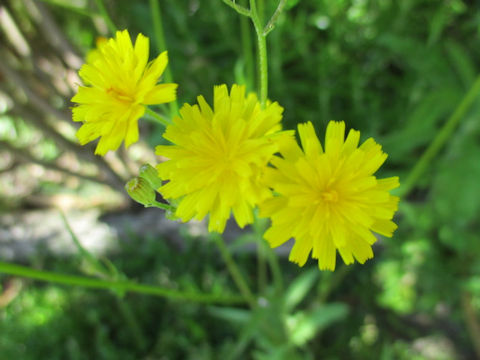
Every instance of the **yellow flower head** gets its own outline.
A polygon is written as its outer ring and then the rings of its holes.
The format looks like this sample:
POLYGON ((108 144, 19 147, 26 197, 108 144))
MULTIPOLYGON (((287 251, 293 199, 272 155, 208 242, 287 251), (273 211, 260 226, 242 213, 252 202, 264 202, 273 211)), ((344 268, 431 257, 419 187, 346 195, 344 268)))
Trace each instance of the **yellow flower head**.
POLYGON ((180 111, 180 117, 175 117, 173 124, 167 127, 164 137, 175 145, 157 146, 156 153, 170 159, 158 165, 159 176, 164 180, 170 180, 158 190, 167 199, 179 199, 176 215, 185 222, 193 218, 200 220, 210 213, 208 230, 222 233, 232 210, 239 227, 253 222, 252 208, 271 194, 269 188, 260 182, 261 174, 274 153, 278 150, 280 140, 293 136, 291 132, 280 132, 283 108, 276 103, 269 104, 262 110, 255 94, 249 94, 246 98, 244 86, 233 85, 230 95, 226 85, 214 87, 214 109, 210 107, 202 96, 198 96, 198 105, 185 104, 180 111))
POLYGON ((345 264, 352 264, 355 258, 360 264, 373 257, 371 245, 377 240, 373 232, 390 237, 397 226, 391 221, 398 205, 399 197, 390 195, 389 191, 399 186, 398 177, 378 179, 373 175, 386 159, 387 155, 381 151, 381 147, 371 137, 358 147, 360 135, 359 131, 351 130, 345 140, 345 123, 331 121, 327 127, 324 151, 310 122, 298 125, 298 130, 303 150, 293 141, 279 151, 284 158, 276 157, 271 161, 275 168, 269 168, 265 175, 265 181, 271 185, 278 196, 269 199, 260 205, 260 216, 271 217, 272 225, 263 235, 273 248, 293 237, 295 242, 290 254, 289 260, 303 266, 311 251, 313 258, 318 259, 319 268, 333 271, 335 267, 337 248, 345 264))
POLYGON ((97 49, 90 52, 87 58, 87 63, 80 68, 79 74, 86 86, 80 86, 76 95, 71 99, 80 105, 73 108, 73 120, 85 122, 76 134, 82 145, 101 137, 94 153, 102 155, 106 154, 109 150, 116 150, 124 139, 126 148, 138 140, 138 119, 144 114, 146 105, 160 104, 175 100, 177 84, 165 84, 157 85, 158 79, 162 74, 168 62, 167 53, 163 52, 149 64, 149 41, 147 37, 139 34, 133 47, 128 30, 116 32, 116 38, 97 42, 97 49))

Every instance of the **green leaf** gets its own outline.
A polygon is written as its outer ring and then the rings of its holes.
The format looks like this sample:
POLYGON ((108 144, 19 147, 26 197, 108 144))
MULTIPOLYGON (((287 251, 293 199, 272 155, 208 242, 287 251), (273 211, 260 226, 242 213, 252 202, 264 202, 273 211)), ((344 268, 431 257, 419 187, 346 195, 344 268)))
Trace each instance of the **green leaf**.
POLYGON ((445 44, 445 48, 447 52, 448 57, 451 62, 454 69, 461 81, 464 89, 468 90, 472 84, 475 80, 477 72, 473 63, 466 49, 462 45, 457 42, 451 41, 447 41, 445 44))
POLYGON ((478 130, 471 127, 458 129, 455 140, 451 140, 450 151, 444 158, 439 159, 436 173, 432 183, 432 203, 433 212, 438 219, 440 240, 458 251, 467 251, 472 250, 476 234, 471 234, 472 227, 478 219, 478 214, 480 210, 480 193, 477 188, 480 177, 480 163, 478 157, 480 150, 476 137, 478 130))
POLYGON ((294 280, 287 290, 285 296, 285 308, 287 313, 289 312, 302 301, 315 284, 318 278, 319 274, 319 270, 317 268, 313 268, 301 274, 295 281, 294 280))
POLYGON ((289 10, 296 6, 299 2, 301 0, 288 0, 286 5, 285 6, 285 10, 289 10))
POLYGON ((391 133, 383 139, 382 143, 384 147, 393 161, 398 161, 404 158, 415 149, 420 146, 426 144, 433 138, 438 123, 448 114, 452 111, 462 95, 462 91, 458 88, 452 87, 445 87, 432 92, 423 98, 411 113, 407 119, 405 127, 400 131, 391 133))
POLYGON ((448 23, 451 18, 451 13, 449 8, 443 6, 439 8, 433 16, 430 22, 430 29, 428 41, 428 45, 430 46, 435 43, 439 40, 441 36, 443 31, 448 24, 448 23))
POLYGON ((287 329, 288 327, 291 342, 299 346, 304 344, 315 336, 316 334, 332 324, 345 318, 348 313, 348 308, 345 304, 339 303, 332 303, 330 304, 322 305, 314 310, 306 312, 298 312, 287 319, 287 329))
POLYGON ((246 324, 251 318, 251 311, 249 310, 235 308, 223 307, 212 307, 214 306, 208 308, 209 313, 214 316, 220 319, 231 322, 239 324, 246 324))

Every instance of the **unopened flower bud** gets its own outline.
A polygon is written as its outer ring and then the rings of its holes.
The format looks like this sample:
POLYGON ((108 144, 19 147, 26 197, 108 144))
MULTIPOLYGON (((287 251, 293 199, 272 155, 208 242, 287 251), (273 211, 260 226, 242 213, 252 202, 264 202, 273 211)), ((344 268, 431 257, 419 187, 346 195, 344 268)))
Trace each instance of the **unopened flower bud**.
POLYGON ((152 188, 156 190, 162 186, 162 181, 159 176, 157 171, 154 167, 149 164, 146 164, 142 165, 139 172, 139 176, 144 179, 148 181, 152 188))
POLYGON ((154 190, 148 181, 141 177, 137 177, 130 180, 125 186, 125 188, 130 197, 137 202, 144 205, 146 207, 152 206, 155 202, 155 197, 156 195, 154 190))

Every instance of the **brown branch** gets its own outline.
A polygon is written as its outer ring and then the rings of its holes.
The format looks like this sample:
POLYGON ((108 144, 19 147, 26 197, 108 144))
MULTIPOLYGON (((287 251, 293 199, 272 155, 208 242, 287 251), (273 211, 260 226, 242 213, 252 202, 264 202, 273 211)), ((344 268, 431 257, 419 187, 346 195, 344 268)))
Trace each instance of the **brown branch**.
MULTIPOLYGON (((94 155, 92 146, 83 147, 68 139, 60 133, 55 126, 49 124, 48 118, 55 118, 72 125, 71 114, 56 108, 43 96, 39 94, 39 90, 45 94, 58 94, 54 87, 49 86, 51 79, 45 80, 45 76, 43 82, 39 82, 38 78, 43 70, 37 67, 35 61, 35 45, 39 43, 35 38, 30 40, 33 51, 33 55, 26 58, 13 57, 4 44, 0 44, 0 76, 8 80, 11 84, 13 90, 21 90, 26 96, 21 96, 15 91, 6 91, 15 101, 14 112, 37 127, 48 137, 52 139, 63 148, 96 165, 108 179, 111 187, 123 193, 125 179, 103 158, 94 155), (26 72, 19 70, 24 67, 25 62, 33 61, 35 74, 30 71, 26 72), (27 106, 19 104, 25 103, 25 97, 28 102, 27 106), (32 111, 32 107, 37 109, 32 111), (12 66, 15 62, 16 67, 12 66)), ((79 64, 73 64, 65 59, 66 53, 75 55, 73 48, 61 34, 53 19, 44 5, 36 2, 27 1, 25 5, 29 13, 44 35, 40 40, 47 40, 47 44, 51 46, 64 55, 64 63, 57 57, 59 66, 66 71, 73 71, 63 67, 62 63, 78 68, 79 64)), ((105 178, 99 179, 106 182, 105 178)))
POLYGON ((9 303, 11 303, 17 296, 20 292, 23 286, 23 280, 17 278, 13 278, 9 280, 5 283, 4 290, 0 295, 0 309, 3 308, 7 307, 9 303))
POLYGON ((22 164, 22 162, 17 160, 14 160, 7 166, 1 169, 0 170, 0 175, 4 174, 2 173, 7 173, 13 170, 18 167, 18 166, 22 164))
MULTIPOLYGON (((30 108, 22 105, 17 100, 11 112, 11 113, 20 117, 37 128, 48 138, 52 139, 59 146, 65 150, 72 152, 79 158, 96 165, 102 173, 100 176, 99 180, 109 185, 113 188, 123 193, 125 180, 111 168, 109 164, 102 158, 94 155, 93 150, 93 146, 82 146, 68 139, 58 132, 54 127, 49 124, 43 116, 36 116, 32 114, 36 113, 30 108)), ((5 86, 0 85, 0 89, 6 91, 5 86)))
POLYGON ((45 168, 47 168, 64 173, 68 175, 77 177, 86 180, 110 186, 110 184, 96 177, 91 176, 79 173, 63 167, 55 163, 42 160, 35 157, 26 150, 12 145, 6 141, 0 140, 0 147, 5 149, 21 159, 25 161, 37 164, 45 168))
POLYGON ((472 305, 471 300, 471 296, 468 292, 464 291, 461 297, 461 301, 462 309, 467 327, 468 332, 472 342, 476 355, 477 353, 477 358, 480 358, 480 324, 477 318, 477 315, 472 305))
POLYGON ((17 71, 14 70, 8 66, 5 57, 1 54, 5 54, 5 48, 2 46, 0 46, 0 72, 16 86, 21 89, 32 104, 44 113, 52 115, 58 119, 67 122, 71 121, 70 117, 63 112, 55 108, 30 88, 21 75, 19 75, 17 71))
POLYGON ((48 39, 53 48, 61 54, 64 61, 71 69, 79 69, 83 62, 82 58, 78 56, 72 45, 70 43, 63 35, 63 31, 58 26, 45 5, 38 1, 24 0, 25 8, 32 18, 37 24, 43 34, 45 39, 48 39))

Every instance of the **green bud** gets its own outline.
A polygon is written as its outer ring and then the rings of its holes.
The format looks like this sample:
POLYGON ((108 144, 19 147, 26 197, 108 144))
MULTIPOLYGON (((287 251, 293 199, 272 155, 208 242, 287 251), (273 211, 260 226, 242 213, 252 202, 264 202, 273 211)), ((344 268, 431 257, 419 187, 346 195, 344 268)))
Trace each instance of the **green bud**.
POLYGON ((141 166, 139 174, 140 177, 148 181, 152 187, 152 188, 156 190, 162 186, 162 181, 158 175, 157 171, 154 167, 149 164, 145 164, 141 166))
POLYGON ((137 202, 144 205, 146 207, 153 206, 156 201, 155 198, 156 194, 154 190, 148 181, 141 177, 137 177, 130 180, 125 186, 125 188, 130 197, 137 202))

